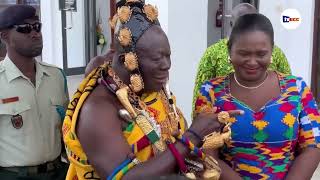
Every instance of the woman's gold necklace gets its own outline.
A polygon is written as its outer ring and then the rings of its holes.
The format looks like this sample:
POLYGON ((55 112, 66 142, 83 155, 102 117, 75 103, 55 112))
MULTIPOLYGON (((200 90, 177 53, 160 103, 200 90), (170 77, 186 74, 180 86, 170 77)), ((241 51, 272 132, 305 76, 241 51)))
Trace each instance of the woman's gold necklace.
POLYGON ((239 86, 246 89, 252 89, 250 90, 255 89, 256 89, 262 86, 266 81, 268 77, 269 73, 267 72, 266 71, 266 75, 264 80, 259 85, 251 87, 243 85, 238 81, 235 72, 234 75, 234 79, 238 86, 239 86))

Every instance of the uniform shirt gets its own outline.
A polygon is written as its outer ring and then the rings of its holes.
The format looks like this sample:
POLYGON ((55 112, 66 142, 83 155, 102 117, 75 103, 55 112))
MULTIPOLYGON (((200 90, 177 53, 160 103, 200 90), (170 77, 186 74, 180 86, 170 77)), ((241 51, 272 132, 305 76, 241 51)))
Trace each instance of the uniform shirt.
POLYGON ((65 77, 61 70, 53 66, 40 62, 35 62, 36 70, 36 84, 34 85, 15 65, 8 56, 0 63, 0 167, 25 166, 29 166, 38 165, 53 160, 59 156, 61 152, 61 130, 62 120, 64 116, 64 109, 68 103, 68 95, 65 77))

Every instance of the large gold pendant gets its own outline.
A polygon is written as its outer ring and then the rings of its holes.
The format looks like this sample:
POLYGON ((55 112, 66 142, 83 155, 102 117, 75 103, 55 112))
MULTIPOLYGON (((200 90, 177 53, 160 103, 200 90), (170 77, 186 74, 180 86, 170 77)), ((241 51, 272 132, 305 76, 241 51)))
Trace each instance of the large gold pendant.
POLYGON ((217 161, 211 156, 206 156, 205 160, 204 161, 205 167, 206 169, 203 174, 203 178, 206 179, 215 180, 219 180, 221 173, 221 168, 219 166, 217 161))
POLYGON ((122 88, 118 90, 117 90, 116 94, 118 99, 128 112, 130 113, 131 117, 135 118, 137 115, 128 98, 128 93, 129 87, 125 86, 127 87, 122 88))
POLYGON ((178 131, 178 127, 179 121, 178 117, 176 116, 174 112, 169 112, 171 113, 168 113, 169 120, 171 125, 171 133, 176 132, 178 131))
POLYGON ((224 144, 225 143, 229 142, 231 138, 231 127, 230 129, 231 123, 228 123, 223 129, 221 133, 217 132, 214 132, 204 137, 204 143, 202 147, 204 149, 216 149, 222 147, 224 144))
POLYGON ((170 123, 166 120, 165 120, 161 122, 160 121, 161 133, 161 137, 163 141, 165 141, 169 139, 170 137, 171 139, 171 127, 170 123))
MULTIPOLYGON (((150 122, 148 120, 146 116, 142 115, 138 115, 135 120, 137 124, 143 132, 146 136, 147 135, 153 131, 155 131, 155 130, 152 126, 150 122)), ((163 141, 161 141, 161 137, 157 137, 160 139, 155 142, 154 141, 154 146, 160 151, 162 152, 163 151, 167 148, 166 147, 163 141)))
POLYGON ((223 146, 224 145, 224 141, 223 138, 220 133, 216 132, 214 132, 204 137, 204 142, 202 146, 203 149, 216 149, 223 146))

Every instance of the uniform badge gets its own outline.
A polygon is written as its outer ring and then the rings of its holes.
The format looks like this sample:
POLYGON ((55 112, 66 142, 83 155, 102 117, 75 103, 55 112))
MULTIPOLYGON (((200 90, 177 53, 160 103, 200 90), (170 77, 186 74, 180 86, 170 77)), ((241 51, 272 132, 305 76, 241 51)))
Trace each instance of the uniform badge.
POLYGON ((14 128, 19 129, 23 126, 23 121, 22 116, 18 114, 19 115, 16 115, 12 116, 11 121, 14 128))
POLYGON ((17 102, 19 101, 19 97, 15 96, 17 97, 13 97, 2 99, 0 99, 0 104, 6 104, 10 103, 17 102))

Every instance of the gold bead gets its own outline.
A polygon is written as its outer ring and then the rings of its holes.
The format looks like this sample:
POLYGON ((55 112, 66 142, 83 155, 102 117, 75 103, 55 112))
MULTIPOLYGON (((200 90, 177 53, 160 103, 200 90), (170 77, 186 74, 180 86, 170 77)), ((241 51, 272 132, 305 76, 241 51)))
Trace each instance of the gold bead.
POLYGON ((132 41, 132 36, 131 32, 128 28, 124 28, 119 31, 118 39, 121 45, 124 46, 128 46, 132 41))
POLYGON ((129 6, 123 6, 120 8, 118 8, 117 12, 119 19, 121 22, 122 23, 127 23, 129 20, 131 16, 132 12, 129 6))
POLYGON ((152 22, 154 22, 158 17, 158 11, 157 7, 153 6, 149 4, 145 5, 144 6, 143 11, 146 15, 148 19, 152 22))
POLYGON ((130 71, 132 71, 138 68, 138 58, 136 54, 132 52, 128 53, 125 54, 125 59, 124 64, 126 68, 130 71))
POLYGON ((140 92, 144 87, 143 81, 141 75, 135 74, 134 74, 130 76, 130 80, 131 84, 129 85, 132 90, 137 93, 138 92, 140 92))
POLYGON ((225 124, 229 122, 230 117, 229 113, 225 111, 222 111, 218 113, 218 121, 221 123, 225 124))

